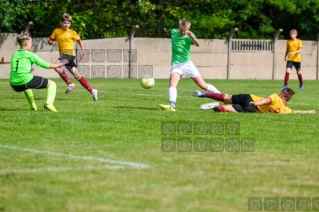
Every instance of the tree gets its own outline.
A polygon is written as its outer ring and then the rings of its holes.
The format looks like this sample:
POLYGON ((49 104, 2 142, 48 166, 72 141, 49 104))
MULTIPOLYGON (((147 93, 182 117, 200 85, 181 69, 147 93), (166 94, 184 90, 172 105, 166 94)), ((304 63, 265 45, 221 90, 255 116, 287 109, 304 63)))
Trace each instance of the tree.
POLYGON ((168 30, 178 26, 178 21, 182 18, 186 18, 190 20, 192 24, 192 31, 194 31, 198 38, 211 38, 226 39, 228 35, 229 30, 235 27, 240 29, 234 36, 240 38, 269 39, 273 37, 273 33, 281 27, 287 33, 283 33, 280 38, 285 39, 289 37, 288 31, 294 28, 298 30, 300 39, 317 39, 319 14, 317 12, 319 8, 319 0, 306 0, 302 1, 292 0, 227 0, 223 1, 217 0, 130 0, 123 1, 113 0, 65 0, 62 5, 60 0, 53 1, 43 0, 31 1, 21 0, 19 1, 2 1, 0 9, 0 32, 20 32, 28 21, 33 21, 34 25, 31 29, 31 32, 34 37, 48 37, 55 27, 60 27, 60 15, 63 13, 69 13, 73 16, 72 28, 77 31, 82 31, 81 38, 88 39, 93 39, 117 37, 127 37, 132 26, 139 25, 139 29, 135 35, 139 37, 169 37, 168 30))

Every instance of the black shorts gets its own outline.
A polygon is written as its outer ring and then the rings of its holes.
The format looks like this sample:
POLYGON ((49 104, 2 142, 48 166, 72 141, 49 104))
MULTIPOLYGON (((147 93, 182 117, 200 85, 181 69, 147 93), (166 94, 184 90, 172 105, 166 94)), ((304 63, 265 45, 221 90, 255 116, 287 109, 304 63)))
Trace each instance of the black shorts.
POLYGON ((21 85, 11 85, 12 89, 17 92, 21 92, 26 90, 29 89, 43 89, 47 87, 48 83, 48 79, 38 76, 34 76, 32 79, 32 80, 25 84, 21 85))
POLYGON ((75 56, 67 55, 68 54, 64 54, 57 59, 61 60, 66 59, 70 62, 64 66, 69 70, 67 71, 72 71, 70 70, 74 67, 78 67, 77 66, 75 62, 75 56))
POLYGON ((248 94, 240 94, 236 95, 232 95, 232 99, 231 99, 233 104, 232 107, 238 112, 247 112, 254 113, 258 111, 257 107, 253 105, 249 105, 251 104, 249 103, 253 101, 250 95, 248 94))
POLYGON ((294 68, 298 71, 302 70, 301 69, 301 62, 299 62, 287 61, 286 69, 287 68, 293 69, 292 68, 292 67, 296 67, 294 68))

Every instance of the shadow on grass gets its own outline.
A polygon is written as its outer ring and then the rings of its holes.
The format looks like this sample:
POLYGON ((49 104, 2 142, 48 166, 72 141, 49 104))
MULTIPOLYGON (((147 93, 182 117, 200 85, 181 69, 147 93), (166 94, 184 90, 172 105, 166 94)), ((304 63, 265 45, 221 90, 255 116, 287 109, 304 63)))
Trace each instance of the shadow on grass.
POLYGON ((26 109, 16 108, 0 108, 0 111, 32 111, 30 109, 26 109))
POLYGON ((140 107, 125 106, 117 106, 113 108, 124 109, 122 108, 126 109, 124 108, 131 109, 135 109, 150 110, 158 110, 158 108, 154 108, 140 107))

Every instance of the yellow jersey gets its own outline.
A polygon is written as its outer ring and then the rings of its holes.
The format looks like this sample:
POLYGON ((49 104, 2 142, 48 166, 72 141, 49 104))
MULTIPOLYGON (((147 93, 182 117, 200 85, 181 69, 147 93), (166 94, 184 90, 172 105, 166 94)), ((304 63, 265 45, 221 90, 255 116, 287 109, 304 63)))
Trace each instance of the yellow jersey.
MULTIPOLYGON (((286 102, 285 102, 281 99, 279 95, 274 93, 268 97, 270 99, 270 103, 269 104, 257 106, 258 109, 260 113, 273 113, 286 114, 293 113, 293 110, 286 106, 286 102)), ((264 99, 263 97, 259 97, 251 94, 252 95, 250 95, 254 102, 264 99)))
POLYGON ((53 32, 51 36, 50 35, 50 40, 54 41, 54 39, 57 43, 59 49, 60 55, 66 54, 68 55, 75 56, 74 46, 74 42, 80 40, 80 36, 73 30, 72 29, 68 29, 56 28, 53 32))
MULTIPOLYGON (((295 40, 291 39, 287 41, 287 53, 296 51, 300 48, 302 48, 302 42, 301 40, 296 38, 295 40)), ((287 61, 297 62, 301 62, 301 54, 300 52, 295 54, 289 55, 288 54, 287 61)))

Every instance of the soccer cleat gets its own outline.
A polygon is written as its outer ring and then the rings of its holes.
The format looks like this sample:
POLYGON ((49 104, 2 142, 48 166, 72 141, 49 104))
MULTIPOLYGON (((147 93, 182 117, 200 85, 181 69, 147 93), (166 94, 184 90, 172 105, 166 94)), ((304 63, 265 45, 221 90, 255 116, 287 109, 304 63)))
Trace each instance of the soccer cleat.
POLYGON ((31 110, 33 111, 37 111, 37 107, 35 103, 33 105, 32 103, 31 110))
POLYGON ((203 110, 208 110, 217 108, 219 105, 219 103, 217 102, 212 102, 214 103, 209 103, 203 104, 199 107, 203 110))
POLYGON ((201 92, 196 90, 195 92, 194 90, 193 96, 196 97, 202 97, 205 95, 201 92))
POLYGON ((65 93, 67 94, 73 90, 76 86, 72 83, 73 84, 69 84, 68 83, 67 88, 65 93))
POLYGON ((305 86, 301 85, 299 87, 301 90, 305 88, 303 87, 305 86))
POLYGON ((289 86, 286 85, 282 86, 281 90, 288 88, 288 87, 289 86))
POLYGON ((45 104, 44 107, 44 109, 48 110, 52 112, 58 112, 54 106, 52 105, 45 104))
POLYGON ((174 106, 170 105, 167 105, 161 104, 159 105, 162 110, 173 111, 175 112, 176 110, 174 106))
POLYGON ((93 100, 96 101, 98 100, 98 91, 95 89, 93 89, 92 92, 93 100))

